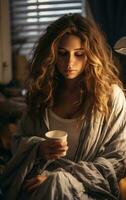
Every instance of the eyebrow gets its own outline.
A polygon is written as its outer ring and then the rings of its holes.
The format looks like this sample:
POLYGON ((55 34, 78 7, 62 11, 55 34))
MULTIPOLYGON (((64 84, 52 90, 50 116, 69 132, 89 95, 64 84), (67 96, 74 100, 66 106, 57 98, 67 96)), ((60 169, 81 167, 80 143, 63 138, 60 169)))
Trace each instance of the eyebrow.
MULTIPOLYGON (((59 49, 68 50, 65 48, 61 47, 57 48, 59 49)), ((85 50, 82 48, 76 48, 78 49, 73 49, 76 50, 85 50)))

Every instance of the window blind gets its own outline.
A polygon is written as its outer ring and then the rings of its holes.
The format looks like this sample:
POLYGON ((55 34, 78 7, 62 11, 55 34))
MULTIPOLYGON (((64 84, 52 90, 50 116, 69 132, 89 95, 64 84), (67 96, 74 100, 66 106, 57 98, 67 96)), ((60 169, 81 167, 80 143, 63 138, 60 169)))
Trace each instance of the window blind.
POLYGON ((16 53, 28 56, 30 54, 34 44, 39 37, 40 35, 51 22, 55 20, 61 16, 65 14, 72 13, 82 13, 83 11, 83 0, 10 0, 10 13, 11 25, 12 45, 13 51, 18 52, 16 53))

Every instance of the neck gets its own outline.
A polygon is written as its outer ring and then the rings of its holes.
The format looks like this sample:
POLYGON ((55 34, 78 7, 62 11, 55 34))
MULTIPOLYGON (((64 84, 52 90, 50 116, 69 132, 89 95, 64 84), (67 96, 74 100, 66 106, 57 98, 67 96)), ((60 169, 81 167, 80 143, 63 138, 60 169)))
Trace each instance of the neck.
POLYGON ((73 80, 68 79, 70 80, 65 80, 65 84, 64 88, 69 91, 75 91, 75 89, 80 89, 81 85, 80 79, 71 79, 73 80))

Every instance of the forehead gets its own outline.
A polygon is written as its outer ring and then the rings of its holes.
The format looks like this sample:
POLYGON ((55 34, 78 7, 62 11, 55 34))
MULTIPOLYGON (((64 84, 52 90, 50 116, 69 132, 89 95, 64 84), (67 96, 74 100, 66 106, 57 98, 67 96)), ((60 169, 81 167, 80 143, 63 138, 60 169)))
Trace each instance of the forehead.
POLYGON ((79 37, 75 35, 67 34, 63 36, 59 43, 59 48, 65 48, 68 49, 66 48, 77 49, 82 48, 82 42, 80 38, 81 37, 79 37))

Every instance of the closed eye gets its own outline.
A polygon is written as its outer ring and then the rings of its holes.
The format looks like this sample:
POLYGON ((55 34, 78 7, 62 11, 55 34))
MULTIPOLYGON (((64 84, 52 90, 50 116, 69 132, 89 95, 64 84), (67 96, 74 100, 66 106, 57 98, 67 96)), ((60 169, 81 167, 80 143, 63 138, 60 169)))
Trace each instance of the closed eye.
POLYGON ((79 56, 77 57, 81 56, 79 57, 84 56, 84 52, 82 51, 78 52, 75 52, 75 56, 79 56))
MULTIPOLYGON (((59 49, 58 51, 58 55, 63 56, 69 56, 69 52, 63 49, 59 49)), ((74 56, 79 57, 85 56, 83 55, 85 54, 84 51, 80 50, 82 51, 76 51, 74 52, 74 56)))
POLYGON ((68 53, 68 52, 63 50, 59 50, 58 53, 58 54, 62 56, 66 56, 68 53))

